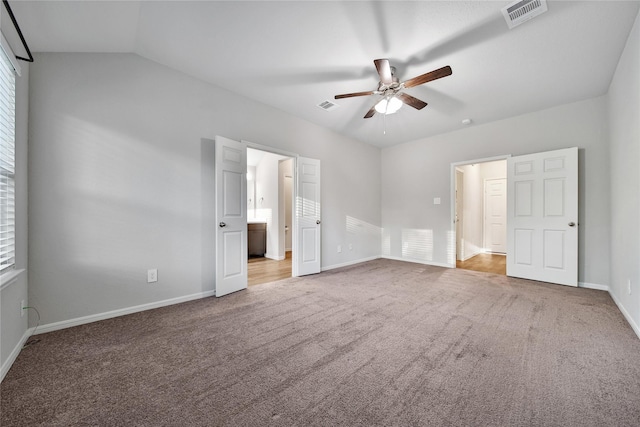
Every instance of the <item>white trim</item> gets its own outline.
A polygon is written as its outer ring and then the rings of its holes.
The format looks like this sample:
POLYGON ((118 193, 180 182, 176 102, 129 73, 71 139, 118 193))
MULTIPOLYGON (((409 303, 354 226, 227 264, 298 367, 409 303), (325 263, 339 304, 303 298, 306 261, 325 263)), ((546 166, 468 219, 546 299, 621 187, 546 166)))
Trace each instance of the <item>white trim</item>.
POLYGON ((635 333, 638 337, 640 340, 640 326, 637 325, 634 320, 621 303, 611 291, 609 291, 609 293, 615 303, 620 311, 623 315, 635 333))
POLYGON ((12 269, 4 273, 0 277, 0 283, 3 283, 0 287, 0 292, 6 288, 16 282, 18 278, 26 269, 12 269))
POLYGON ((451 265, 451 264, 436 262, 428 262, 423 260, 404 258, 392 256, 383 255, 381 258, 400 261, 415 263, 434 266, 448 268, 455 268, 455 264, 451 265))
POLYGON ((17 75, 21 77, 21 68, 16 57, 11 48, 10 45, 0 31, 0 46, 4 51, 7 57, 11 63, 14 70, 17 75))
POLYGON ((610 287, 607 285, 598 284, 585 282, 578 282, 578 287, 581 288, 598 290, 610 292, 610 287))
POLYGON ((370 261, 382 258, 379 256, 373 256, 371 257, 363 258, 356 260, 338 264, 336 264, 328 266, 321 267, 321 271, 327 271, 343 267, 345 267, 361 263, 370 261))
POLYGON ((274 255, 276 256, 269 254, 265 253, 264 256, 264 257, 272 260, 279 261, 285 260, 286 256, 282 256, 274 255))
POLYGON ((81 325, 134 313, 176 304, 198 299, 209 297, 215 295, 215 291, 207 291, 203 292, 165 300, 140 305, 111 311, 82 317, 41 325, 38 327, 37 334, 45 333, 81 325))
POLYGON ((461 260, 459 261, 464 262, 478 255, 486 253, 483 247, 481 250, 473 252, 471 255, 467 256, 463 256, 461 260))
POLYGON ((248 149, 249 148, 257 150, 268 152, 274 154, 280 155, 297 159, 299 156, 299 154, 291 152, 260 144, 255 143, 245 140, 241 140, 241 142, 246 144, 248 149))
POLYGON ((21 338, 16 345, 11 353, 7 359, 2 365, 0 369, 0 382, 2 381, 8 372, 20 353, 25 343, 30 337, 32 333, 34 328, 29 328, 31 329, 27 329, 21 338))

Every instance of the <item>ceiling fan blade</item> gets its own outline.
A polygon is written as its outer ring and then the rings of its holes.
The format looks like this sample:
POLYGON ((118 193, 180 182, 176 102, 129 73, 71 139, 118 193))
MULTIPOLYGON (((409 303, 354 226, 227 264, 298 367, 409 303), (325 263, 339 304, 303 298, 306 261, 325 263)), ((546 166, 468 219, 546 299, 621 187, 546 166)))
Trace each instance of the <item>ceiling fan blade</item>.
POLYGON ((372 106, 370 110, 368 111, 364 117, 365 119, 370 118, 376 113, 375 106, 376 105, 372 106))
POLYGON ((395 95, 398 98, 403 102, 408 105, 418 110, 422 109, 423 108, 428 105, 427 103, 410 95, 406 93, 399 93, 395 95))
POLYGON ((362 92, 343 94, 337 95, 336 94, 335 99, 339 99, 353 97, 362 96, 366 96, 374 94, 374 91, 365 91, 367 92, 362 92))
POLYGON ((389 85, 393 83, 393 78, 390 65, 388 59, 378 59, 373 60, 380 78, 380 82, 384 85, 389 85))
POLYGON ((421 75, 408 80, 404 82, 404 87, 409 88, 423 84, 440 78, 448 76, 452 74, 452 70, 450 66, 446 66, 441 68, 421 75))

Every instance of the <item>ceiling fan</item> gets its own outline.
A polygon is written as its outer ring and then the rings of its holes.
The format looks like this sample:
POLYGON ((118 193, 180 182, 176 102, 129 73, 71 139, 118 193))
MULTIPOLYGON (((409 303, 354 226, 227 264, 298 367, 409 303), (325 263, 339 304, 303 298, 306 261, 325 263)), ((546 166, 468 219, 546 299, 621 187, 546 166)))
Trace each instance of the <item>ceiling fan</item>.
POLYGON ((452 70, 449 65, 402 82, 395 76, 395 67, 391 66, 388 59, 377 59, 373 61, 380 77, 380 81, 377 90, 336 95, 334 99, 339 99, 352 97, 374 95, 383 95, 382 100, 378 101, 367 113, 364 118, 370 118, 377 112, 383 114, 391 114, 397 111, 401 107, 403 103, 419 110, 425 107, 427 103, 408 94, 403 92, 404 89, 414 87, 452 74, 452 70))

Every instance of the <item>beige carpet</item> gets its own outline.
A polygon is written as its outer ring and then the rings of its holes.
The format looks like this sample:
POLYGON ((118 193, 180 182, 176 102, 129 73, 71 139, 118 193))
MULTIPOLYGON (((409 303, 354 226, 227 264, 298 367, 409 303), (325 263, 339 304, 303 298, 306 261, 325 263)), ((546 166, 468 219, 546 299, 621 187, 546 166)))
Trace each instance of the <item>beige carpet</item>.
POLYGON ((640 422, 640 342, 606 292, 564 287, 463 270, 453 270, 387 260, 377 260, 304 278, 295 278, 259 286, 220 299, 210 298, 40 335, 41 342, 24 349, 1 385, 1 426, 317 426, 639 426, 640 422))

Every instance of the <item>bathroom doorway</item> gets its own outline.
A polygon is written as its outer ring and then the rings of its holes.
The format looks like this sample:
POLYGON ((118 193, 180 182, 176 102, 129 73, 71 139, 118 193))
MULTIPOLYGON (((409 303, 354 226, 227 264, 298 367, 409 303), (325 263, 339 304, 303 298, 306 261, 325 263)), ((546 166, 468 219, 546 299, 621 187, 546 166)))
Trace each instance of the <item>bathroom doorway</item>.
POLYGON ((287 156, 253 148, 247 148, 247 210, 248 242, 248 286, 257 285, 287 278, 292 276, 293 247, 292 242, 293 222, 293 206, 292 206, 294 158, 287 156))

